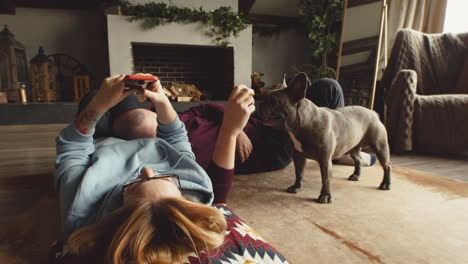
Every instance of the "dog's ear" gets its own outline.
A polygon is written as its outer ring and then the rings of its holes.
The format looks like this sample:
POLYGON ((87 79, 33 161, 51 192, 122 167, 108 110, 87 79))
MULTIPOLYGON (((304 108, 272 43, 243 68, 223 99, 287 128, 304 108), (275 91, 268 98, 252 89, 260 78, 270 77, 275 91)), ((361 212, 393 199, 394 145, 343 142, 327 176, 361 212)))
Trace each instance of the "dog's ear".
POLYGON ((309 79, 306 73, 302 72, 298 74, 294 77, 294 78, 289 84, 286 88, 289 96, 292 100, 293 102, 297 102, 302 99, 305 98, 307 89, 311 84, 309 79))

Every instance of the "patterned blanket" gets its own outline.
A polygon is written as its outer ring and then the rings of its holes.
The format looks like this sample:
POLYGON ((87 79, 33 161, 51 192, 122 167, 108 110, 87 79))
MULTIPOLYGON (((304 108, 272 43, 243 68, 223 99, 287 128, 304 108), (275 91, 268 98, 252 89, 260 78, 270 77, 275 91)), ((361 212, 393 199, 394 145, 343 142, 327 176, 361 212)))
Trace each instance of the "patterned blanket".
POLYGON ((189 256, 189 264, 201 264, 205 263, 216 264, 284 264, 289 263, 280 252, 267 242, 254 230, 246 224, 237 216, 224 204, 219 204, 214 206, 222 212, 226 219, 228 224, 227 232, 224 244, 219 248, 211 252, 202 252, 199 258, 195 256, 189 256))

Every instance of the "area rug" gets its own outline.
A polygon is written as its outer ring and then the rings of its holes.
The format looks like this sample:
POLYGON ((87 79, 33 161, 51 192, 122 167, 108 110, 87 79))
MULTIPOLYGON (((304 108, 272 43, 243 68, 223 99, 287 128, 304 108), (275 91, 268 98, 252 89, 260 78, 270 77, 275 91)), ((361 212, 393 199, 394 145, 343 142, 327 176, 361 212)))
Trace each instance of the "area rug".
MULTIPOLYGON (((346 180, 353 170, 351 166, 334 166, 332 184, 333 204, 322 205, 315 202, 320 190, 321 184, 318 165, 311 160, 307 164, 303 190, 297 194, 289 194, 284 191, 294 180, 294 165, 276 172, 236 176, 228 204, 232 210, 268 242, 281 252, 290 263, 468 263, 468 184, 438 176, 403 168, 393 168, 392 191, 382 191, 376 189, 382 178, 382 169, 378 166, 363 169, 360 182, 350 182, 346 180)), ((0 193, 1 204, 0 263, 47 263, 47 252, 51 242, 58 234, 57 206, 48 176, 44 174, 12 178, 8 180, 2 179, 1 186, 12 185, 0 193), (14 200, 16 207, 7 206, 14 200)))
POLYGON ((333 203, 324 205, 315 202, 321 187, 321 180, 317 163, 311 161, 307 163, 302 191, 297 194, 286 193, 285 189, 294 182, 294 169, 293 165, 276 172, 237 176, 228 201, 229 206, 267 240, 283 253, 290 263, 458 263, 468 263, 468 183, 458 181, 418 171, 395 167, 393 169, 392 189, 388 191, 377 190, 383 174, 381 167, 377 165, 363 169, 360 181, 354 182, 346 180, 353 170, 351 166, 334 166, 333 170, 332 189, 333 203))

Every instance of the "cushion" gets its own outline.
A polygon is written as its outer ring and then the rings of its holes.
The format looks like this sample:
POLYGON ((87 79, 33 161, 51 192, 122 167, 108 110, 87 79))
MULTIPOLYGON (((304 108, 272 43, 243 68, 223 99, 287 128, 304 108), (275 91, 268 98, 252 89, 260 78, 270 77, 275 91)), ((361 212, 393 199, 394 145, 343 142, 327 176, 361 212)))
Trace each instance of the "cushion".
POLYGON ((417 96, 414 104, 413 123, 413 150, 420 153, 462 153, 468 150, 468 124, 465 119, 468 115, 468 94, 463 95, 455 94, 446 94, 442 95, 417 96))
POLYGON ((468 93, 468 55, 465 59, 465 60, 464 64, 457 81, 456 86, 455 93, 464 93, 464 94, 468 93))

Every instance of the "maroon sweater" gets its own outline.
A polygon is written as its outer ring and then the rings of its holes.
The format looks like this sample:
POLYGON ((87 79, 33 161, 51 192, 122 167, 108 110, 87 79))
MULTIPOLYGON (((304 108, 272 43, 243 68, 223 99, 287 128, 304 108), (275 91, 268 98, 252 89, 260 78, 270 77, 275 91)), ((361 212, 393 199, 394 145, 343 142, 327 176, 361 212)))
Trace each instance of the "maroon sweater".
POLYGON ((184 112, 178 114, 181 121, 185 124, 188 135, 189 141, 192 145, 192 149, 195 155, 197 163, 201 165, 206 171, 212 181, 214 194, 214 203, 226 203, 227 197, 233 182, 234 169, 227 169, 219 167, 212 161, 215 145, 219 131, 220 125, 223 118, 223 106, 215 104, 204 104, 200 106, 192 108, 184 112))
MULTIPOLYGON (((196 161, 205 169, 212 180, 215 197, 215 203, 224 203, 233 181, 234 169, 227 170, 217 166, 212 161, 215 145, 224 114, 224 105, 217 103, 209 103, 194 107, 184 112, 178 113, 180 120, 184 122, 193 151, 196 157, 196 161)), ((270 171, 280 169, 284 167, 290 163, 292 159, 292 148, 288 136, 285 134, 262 125, 260 121, 254 117, 251 117, 246 125, 244 131, 252 143, 253 149, 248 159, 243 163, 236 161, 235 168, 235 172, 243 174, 270 171)))

